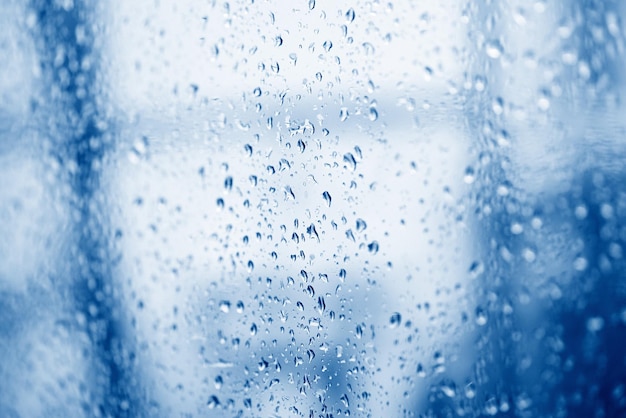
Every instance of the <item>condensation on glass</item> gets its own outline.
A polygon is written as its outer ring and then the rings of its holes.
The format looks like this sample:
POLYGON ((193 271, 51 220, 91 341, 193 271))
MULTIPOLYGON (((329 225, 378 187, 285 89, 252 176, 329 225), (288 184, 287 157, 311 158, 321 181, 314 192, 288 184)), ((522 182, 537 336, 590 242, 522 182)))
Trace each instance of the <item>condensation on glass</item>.
POLYGON ((626 415, 626 282, 623 249, 626 240, 624 26, 626 7, 617 1, 354 1, 147 1, 35 0, 0 4, 0 311, 0 416, 408 417, 413 416, 609 417, 626 415))

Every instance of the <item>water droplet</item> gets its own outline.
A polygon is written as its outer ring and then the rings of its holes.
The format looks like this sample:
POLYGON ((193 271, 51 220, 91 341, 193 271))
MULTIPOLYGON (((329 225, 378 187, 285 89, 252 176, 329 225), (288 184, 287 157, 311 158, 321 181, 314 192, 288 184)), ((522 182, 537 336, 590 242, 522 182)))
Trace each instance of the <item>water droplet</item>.
POLYGON ((343 106, 340 110, 340 112, 339 117, 341 122, 343 122, 348 118, 349 114, 348 109, 344 107, 343 106))
POLYGON ((253 336, 255 336, 256 335, 258 330, 256 325, 254 322, 251 326, 250 330, 250 334, 253 336))
POLYGON ((454 382, 450 381, 444 381, 440 383, 440 388, 443 393, 450 398, 454 398, 456 395, 456 386, 454 382))
POLYGON ((301 139, 299 139, 297 143, 299 150, 302 154, 305 151, 306 147, 306 146, 305 142, 301 139))
POLYGON ((231 303, 228 301, 224 300, 219 303, 219 308, 221 312, 227 313, 230 311, 231 303))
POLYGON ((324 42, 323 45, 322 45, 325 51, 328 52, 332 49, 333 45, 332 41, 328 40, 324 42))
POLYGON ((245 150, 249 157, 250 156, 251 156, 253 152, 253 148, 250 144, 246 144, 244 147, 245 150))
POLYGON ((353 22, 355 18, 355 12, 353 8, 350 8, 345 14, 346 21, 349 23, 353 22))
POLYGON ((294 200, 296 199, 295 194, 291 188, 290 186, 286 186, 283 188, 285 199, 285 201, 294 200))
POLYGON ((369 115, 368 116, 370 121, 376 121, 378 118, 378 113, 376 109, 372 107, 369 111, 369 115))
POLYGON ((347 162, 347 168, 351 171, 355 171, 356 169, 357 163, 352 153, 347 153, 343 155, 343 160, 346 164, 347 162))
POLYGON ((222 386, 223 384, 223 380, 222 376, 218 375, 215 379, 214 382, 215 388, 219 390, 222 386))
POLYGON ((318 81, 321 82, 323 77, 322 78, 322 74, 321 72, 317 72, 315 76, 318 81))
POLYGON ((373 241, 366 247, 368 247, 368 251, 373 254, 376 254, 379 250, 379 245, 377 241, 373 241))
POLYGON ((484 326, 488 322, 488 318, 486 313, 481 307, 477 307, 476 310, 476 324, 480 326, 484 326))
POLYGON ((481 275, 484 271, 484 265, 482 262, 478 261, 474 261, 470 266, 469 271, 470 277, 474 279, 481 275))
POLYGON ((587 259, 583 257, 579 257, 574 260, 574 261, 573 265, 575 270, 579 271, 583 271, 587 269, 588 263, 587 259))
POLYGON ((254 96, 256 97, 260 97, 262 93, 262 91, 260 87, 256 87, 253 91, 254 96))
POLYGON ((366 42, 362 44, 362 45, 365 51, 366 55, 372 55, 375 53, 375 49, 373 45, 371 43, 367 42, 366 42))
POLYGON ((224 181, 224 187, 226 190, 228 192, 232 190, 233 182, 233 178, 230 176, 228 176, 224 181))
POLYGON ((218 198, 216 202, 218 207, 220 210, 224 208, 225 203, 223 199, 222 198, 218 198))
POLYGON ((586 324, 588 332, 597 332, 603 329, 604 325, 604 319, 601 317, 592 317, 587 320, 586 324))
MULTIPOLYGON (((275 41, 275 46, 281 46, 283 44, 283 40, 281 36, 276 36, 275 41)), ((276 66, 278 67, 278 65, 276 62, 276 66)), ((277 70, 276 72, 278 72, 277 70)))
POLYGON ((470 184, 474 183, 475 179, 475 172, 474 168, 471 167, 467 167, 465 170, 464 177, 463 179, 466 184, 470 184))
POLYGON ((356 328, 356 337, 359 339, 361 339, 363 335, 363 329, 361 325, 359 323, 356 328))
POLYGON ((365 230, 367 228, 367 224, 366 223, 363 219, 359 218, 356 221, 356 228, 357 232, 361 232, 365 230))
POLYGON ((244 304, 241 300, 237 302, 236 307, 236 312, 240 314, 243 313, 244 309, 244 304))
POLYGON ((328 207, 332 206, 331 205, 332 199, 330 194, 328 191, 324 191, 322 195, 328 207))
POLYGON ((493 59, 497 59, 500 58, 503 52, 503 48, 499 40, 490 40, 485 45, 487 56, 493 59))
POLYGON ((309 10, 313 10, 315 8, 316 2, 315 0, 309 0, 309 5, 308 3, 309 10))
POLYGON ((214 395, 213 395, 211 396, 210 396, 207 402, 207 405, 209 409, 213 409, 218 407, 220 404, 220 402, 218 398, 214 395))
POLYGON ((517 222, 513 222, 510 227, 510 230, 512 234, 517 235, 521 234, 523 231, 524 230, 523 225, 517 222))
POLYGON ((402 320, 401 315, 400 313, 396 312, 392 314, 390 318, 390 328, 392 329, 396 328, 400 325, 402 320))
POLYGON ((280 67, 278 63, 276 62, 272 64, 271 63, 270 69, 275 73, 279 73, 280 69, 280 67))
POLYGON ((341 282, 344 282, 347 274, 345 269, 341 268, 343 269, 340 269, 339 276, 341 282))

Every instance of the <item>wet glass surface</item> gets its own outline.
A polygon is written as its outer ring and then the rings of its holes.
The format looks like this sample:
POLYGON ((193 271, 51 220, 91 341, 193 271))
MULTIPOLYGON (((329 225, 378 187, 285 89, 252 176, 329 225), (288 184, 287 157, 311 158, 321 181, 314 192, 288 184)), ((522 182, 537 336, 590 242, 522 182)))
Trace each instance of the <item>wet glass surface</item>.
POLYGON ((626 282, 623 249, 626 240, 624 26, 626 6, 612 1, 547 2, 407 1, 142 1, 35 0, 0 3, 0 265, 0 415, 11 417, 121 416, 292 417, 442 417, 616 417, 626 415, 626 282))

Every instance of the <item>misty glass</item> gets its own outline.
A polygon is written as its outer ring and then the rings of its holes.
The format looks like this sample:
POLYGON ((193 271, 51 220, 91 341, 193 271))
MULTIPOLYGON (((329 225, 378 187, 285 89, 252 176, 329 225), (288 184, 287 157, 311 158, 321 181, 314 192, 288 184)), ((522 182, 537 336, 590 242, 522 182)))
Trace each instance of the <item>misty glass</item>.
POLYGON ((196 0, 174 1, 10 0, 0 3, 0 383, 0 415, 11 417, 485 417, 611 417, 626 416, 626 266, 622 255, 626 239, 625 5, 617 1, 464 1, 196 0))

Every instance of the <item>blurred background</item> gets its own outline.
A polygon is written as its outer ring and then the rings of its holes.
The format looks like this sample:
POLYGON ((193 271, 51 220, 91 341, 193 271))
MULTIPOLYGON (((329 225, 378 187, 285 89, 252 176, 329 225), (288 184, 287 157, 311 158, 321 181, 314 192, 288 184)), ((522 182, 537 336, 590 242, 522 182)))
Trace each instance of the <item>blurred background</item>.
POLYGON ((0 415, 10 417, 488 417, 626 417, 626 273, 622 250, 626 239, 626 140, 624 3, 616 1, 393 1, 150 0, 97 2, 92 0, 4 0, 0 7, 0 415))

